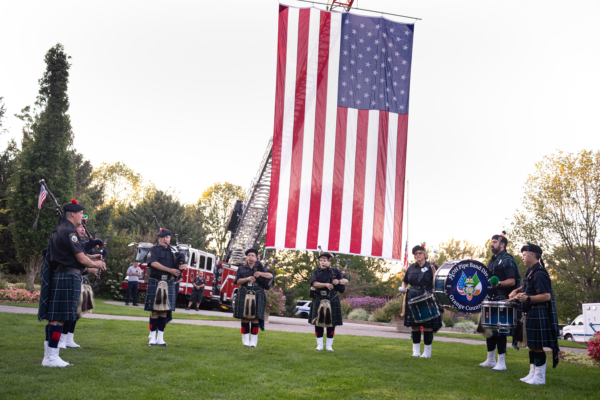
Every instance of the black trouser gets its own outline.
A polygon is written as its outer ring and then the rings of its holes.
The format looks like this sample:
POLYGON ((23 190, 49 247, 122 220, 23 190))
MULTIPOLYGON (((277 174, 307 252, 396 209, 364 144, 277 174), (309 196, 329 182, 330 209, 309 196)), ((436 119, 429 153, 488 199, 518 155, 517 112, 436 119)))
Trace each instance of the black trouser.
POLYGON ((134 305, 137 305, 137 299, 139 286, 139 282, 137 281, 129 281, 127 285, 127 291, 125 303, 129 305, 130 296, 132 296, 134 305))

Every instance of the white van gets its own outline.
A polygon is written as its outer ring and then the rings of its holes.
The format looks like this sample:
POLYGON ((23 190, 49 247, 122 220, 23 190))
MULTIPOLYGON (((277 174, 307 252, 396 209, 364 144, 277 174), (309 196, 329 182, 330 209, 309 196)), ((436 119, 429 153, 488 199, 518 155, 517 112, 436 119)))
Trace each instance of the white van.
POLYGON ((574 321, 562 329, 563 340, 573 341, 586 342, 593 337, 596 332, 600 331, 600 303, 590 303, 588 304, 583 304, 582 307, 583 314, 579 315, 574 321))

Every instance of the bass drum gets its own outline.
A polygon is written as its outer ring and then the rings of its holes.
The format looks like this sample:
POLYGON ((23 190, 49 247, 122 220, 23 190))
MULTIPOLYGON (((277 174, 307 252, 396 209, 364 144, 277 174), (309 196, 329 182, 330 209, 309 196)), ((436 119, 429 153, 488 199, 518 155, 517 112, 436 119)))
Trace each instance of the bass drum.
POLYGON ((459 313, 472 314, 479 313, 481 310, 482 302, 490 299, 494 290, 489 282, 491 275, 491 271, 483 264, 475 260, 453 260, 445 263, 437 270, 434 279, 434 294, 439 302, 443 307, 459 313))

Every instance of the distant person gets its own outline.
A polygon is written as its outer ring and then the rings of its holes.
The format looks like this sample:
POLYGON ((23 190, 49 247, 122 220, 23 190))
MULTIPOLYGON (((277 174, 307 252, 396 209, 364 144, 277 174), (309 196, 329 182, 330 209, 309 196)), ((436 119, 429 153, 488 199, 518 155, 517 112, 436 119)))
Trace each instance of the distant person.
POLYGON ((125 305, 129 306, 129 302, 131 295, 133 298, 133 306, 138 306, 137 301, 139 286, 139 280, 142 276, 142 272, 139 266, 138 260, 135 260, 132 266, 129 267, 127 271, 127 276, 129 277, 127 287, 127 292, 125 301, 125 305))
POLYGON ((191 296, 190 301, 186 309, 186 310, 190 310, 193 304, 197 304, 194 311, 199 311, 199 307, 202 303, 203 297, 206 281, 203 277, 203 273, 201 270, 194 279, 192 283, 193 284, 193 288, 191 296))

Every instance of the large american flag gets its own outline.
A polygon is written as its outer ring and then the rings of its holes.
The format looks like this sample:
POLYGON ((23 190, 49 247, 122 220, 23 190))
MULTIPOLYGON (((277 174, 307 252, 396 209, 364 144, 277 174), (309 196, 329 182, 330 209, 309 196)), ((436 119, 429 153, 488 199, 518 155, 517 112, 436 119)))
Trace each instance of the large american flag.
POLYGON ((330 251, 401 260, 401 251, 409 96, 414 25, 352 14, 280 6, 275 115, 270 196, 266 247, 282 249, 316 250, 319 245, 330 251))

